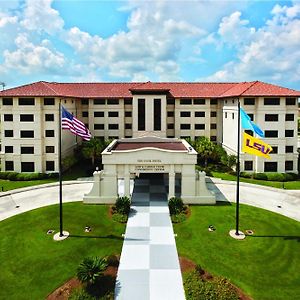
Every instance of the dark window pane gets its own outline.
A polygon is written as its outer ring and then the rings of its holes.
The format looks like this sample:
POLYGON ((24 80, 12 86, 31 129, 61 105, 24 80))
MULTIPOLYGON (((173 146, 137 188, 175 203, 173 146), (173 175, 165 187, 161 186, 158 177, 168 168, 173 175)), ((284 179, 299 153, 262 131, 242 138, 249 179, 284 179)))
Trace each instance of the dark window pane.
POLYGON ((21 172, 34 172, 35 170, 34 166, 34 162, 21 162, 21 172))
POLYGON ((175 99, 173 98, 168 98, 167 101, 167 105, 175 105, 175 99))
POLYGON ((183 105, 191 105, 192 103, 192 99, 180 99, 180 104, 183 105))
POLYGON ((34 115, 32 114, 21 114, 20 117, 20 122, 34 122, 34 115))
MULTIPOLYGON (((211 111, 211 117, 217 117, 217 112, 215 111, 211 111)), ((195 116, 196 116, 196 115, 195 114, 195 116)))
POLYGON ((95 111, 94 113, 94 117, 104 117, 104 112, 102 111, 95 111))
POLYGON ((217 124, 213 123, 212 123, 210 127, 210 129, 217 129, 217 124))
POLYGON ((292 146, 286 146, 285 148, 285 152, 288 153, 293 153, 294 151, 294 147, 292 146))
POLYGON ((272 146, 272 152, 271 150, 270 154, 277 154, 278 152, 278 147, 276 146, 272 146))
POLYGON ((20 137, 23 138, 34 138, 34 131, 32 130, 21 130, 20 133, 20 137))
POLYGON ((5 105, 13 105, 13 98, 3 98, 2 102, 4 106, 5 105))
POLYGON ((194 99, 194 105, 205 105, 205 99, 194 99))
POLYGON ((196 111, 195 113, 195 117, 205 117, 205 112, 203 111, 196 111))
POLYGON ((296 98, 286 98, 286 105, 295 105, 296 103, 296 98))
POLYGON ((7 137, 13 137, 13 130, 5 130, 4 132, 4 136, 7 137))
POLYGON ((293 161, 285 161, 285 171, 292 171, 293 169, 293 161))
POLYGON ((132 124, 126 123, 125 125, 125 129, 132 129, 132 124))
POLYGON ((55 103, 55 99, 53 98, 44 98, 44 105, 54 105, 55 103))
POLYGON ((174 112, 172 111, 168 111, 167 113, 167 117, 174 117, 174 112))
POLYGON ((293 137, 294 135, 294 130, 285 130, 285 137, 293 137))
POLYGON ((45 121, 54 121, 54 114, 45 114, 45 121))
POLYGON ((128 99, 124 99, 124 104, 127 105, 132 105, 132 99, 126 98, 128 99))
POLYGON ((23 106, 28 105, 35 105, 35 99, 33 98, 19 98, 18 100, 18 104, 23 106))
POLYGON ((82 111, 82 117, 84 117, 84 118, 89 116, 89 112, 87 111, 82 111))
POLYGON ((245 161, 244 164, 244 170, 247 171, 252 171, 253 169, 253 161, 245 161))
POLYGON ((5 161, 5 170, 8 171, 14 171, 14 162, 12 161, 5 161))
POLYGON ((94 99, 94 105, 105 105, 105 99, 94 99))
POLYGON ((167 129, 174 129, 174 124, 172 123, 168 124, 167 125, 167 129))
POLYGON ((107 105, 118 105, 119 103, 119 99, 108 99, 107 101, 107 105))
POLYGON ((55 153, 55 147, 53 146, 46 146, 45 148, 45 152, 48 153, 55 153))
POLYGON ((116 130, 119 129, 119 125, 117 124, 109 124, 108 127, 108 129, 112 130, 116 130))
POLYGON ((264 172, 277 172, 277 162, 264 162, 264 172))
POLYGON ((276 130, 265 130, 265 137, 267 138, 271 138, 278 137, 278 131, 276 130))
POLYGON ((21 149, 21 154, 34 154, 34 147, 24 146, 22 146, 21 149))
POLYGON ((54 171, 55 169, 55 165, 54 161, 46 161, 46 171, 54 171))
POLYGON ((116 112, 114 111, 112 112, 108 112, 108 117, 118 117, 119 115, 117 111, 116 112))
POLYGON ((264 105, 280 105, 280 98, 264 98, 264 105))
POLYGON ((245 130, 245 134, 246 133, 251 136, 253 136, 253 131, 249 130, 245 130))
POLYGON ((185 130, 186 130, 190 129, 191 125, 189 124, 180 124, 180 129, 185 130))
POLYGON ((249 118, 250 116, 251 121, 254 121, 254 114, 248 114, 249 118))
POLYGON ((211 99, 210 102, 211 105, 217 105, 218 100, 216 99, 211 99))
POLYGON ((132 117, 132 112, 130 111, 126 111, 125 113, 125 117, 132 117))
POLYGON ((195 130, 205 130, 205 124, 195 124, 195 130))
POLYGON ((104 130, 104 124, 94 124, 94 130, 104 130))
POLYGON ((81 105, 88 105, 89 104, 89 100, 87 99, 81 99, 81 105))
POLYGON ((45 136, 48 137, 54 137, 54 130, 45 130, 45 136))
POLYGON ((294 116, 296 115, 292 114, 286 114, 285 119, 285 121, 294 121, 294 116))
POLYGON ((4 121, 13 121, 13 114, 4 114, 4 121))
POLYGON ((255 98, 244 98, 244 105, 255 105, 255 98))
POLYGON ((154 114, 153 118, 154 126, 154 131, 157 131, 161 130, 161 99, 154 99, 154 114))
POLYGON ((140 131, 144 131, 145 129, 145 99, 138 99, 138 130, 140 131))
POLYGON ((265 121, 273 122, 277 122, 278 120, 278 114, 265 114, 265 121))
POLYGON ((13 146, 5 146, 5 153, 13 153, 13 146))
POLYGON ((188 111, 181 111, 180 113, 180 117, 190 117, 191 113, 188 111))

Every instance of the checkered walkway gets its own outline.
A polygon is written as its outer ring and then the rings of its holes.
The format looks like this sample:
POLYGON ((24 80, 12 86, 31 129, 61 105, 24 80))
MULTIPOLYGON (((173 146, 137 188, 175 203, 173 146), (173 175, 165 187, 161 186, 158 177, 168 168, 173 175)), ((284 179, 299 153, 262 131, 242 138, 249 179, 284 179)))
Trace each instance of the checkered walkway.
POLYGON ((161 178, 152 178, 148 179, 136 179, 132 199, 132 209, 128 221, 119 266, 115 291, 115 299, 120 300, 181 300, 185 299, 181 273, 179 263, 172 224, 170 219, 167 201, 167 186, 163 185, 161 178))

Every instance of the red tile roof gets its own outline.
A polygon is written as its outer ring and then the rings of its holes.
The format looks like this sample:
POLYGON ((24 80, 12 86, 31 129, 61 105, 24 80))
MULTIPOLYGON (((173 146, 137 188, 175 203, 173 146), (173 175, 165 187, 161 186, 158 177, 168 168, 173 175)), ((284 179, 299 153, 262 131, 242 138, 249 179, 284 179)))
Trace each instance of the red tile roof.
POLYGON ((147 91, 151 92, 158 91, 168 93, 171 97, 178 98, 216 98, 246 96, 283 96, 300 97, 300 92, 279 86, 258 81, 251 82, 231 83, 218 83, 176 82, 156 83, 152 82, 140 83, 59 83, 42 81, 9 89, 0 92, 0 97, 11 96, 37 96, 48 97, 52 96, 63 97, 86 98, 123 98, 132 97, 132 93, 136 92, 147 91))

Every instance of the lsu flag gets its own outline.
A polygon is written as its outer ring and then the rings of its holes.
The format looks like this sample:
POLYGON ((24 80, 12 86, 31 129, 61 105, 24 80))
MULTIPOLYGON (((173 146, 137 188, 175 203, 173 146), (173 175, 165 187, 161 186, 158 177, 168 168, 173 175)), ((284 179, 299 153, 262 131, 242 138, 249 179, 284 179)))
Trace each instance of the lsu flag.
POLYGON ((241 124, 243 129, 247 129, 252 131, 259 135, 260 137, 264 137, 264 131, 257 126, 254 122, 252 122, 250 118, 245 111, 241 108, 240 107, 241 124))
POLYGON ((272 150, 272 147, 266 143, 257 138, 253 137, 250 135, 244 132, 243 135, 243 141, 242 150, 243 152, 258 156, 264 157, 269 159, 270 158, 269 154, 272 150))

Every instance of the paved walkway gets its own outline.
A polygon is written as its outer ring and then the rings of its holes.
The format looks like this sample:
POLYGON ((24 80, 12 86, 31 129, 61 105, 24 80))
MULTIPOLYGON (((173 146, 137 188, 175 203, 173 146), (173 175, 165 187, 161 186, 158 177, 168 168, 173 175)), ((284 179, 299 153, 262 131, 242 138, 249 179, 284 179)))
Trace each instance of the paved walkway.
POLYGON ((172 225, 167 204, 167 187, 161 184, 162 178, 153 178, 149 179, 139 179, 135 181, 134 189, 132 199, 132 209, 127 224, 118 273, 115 294, 117 300, 181 300, 185 299, 182 279, 172 225))

